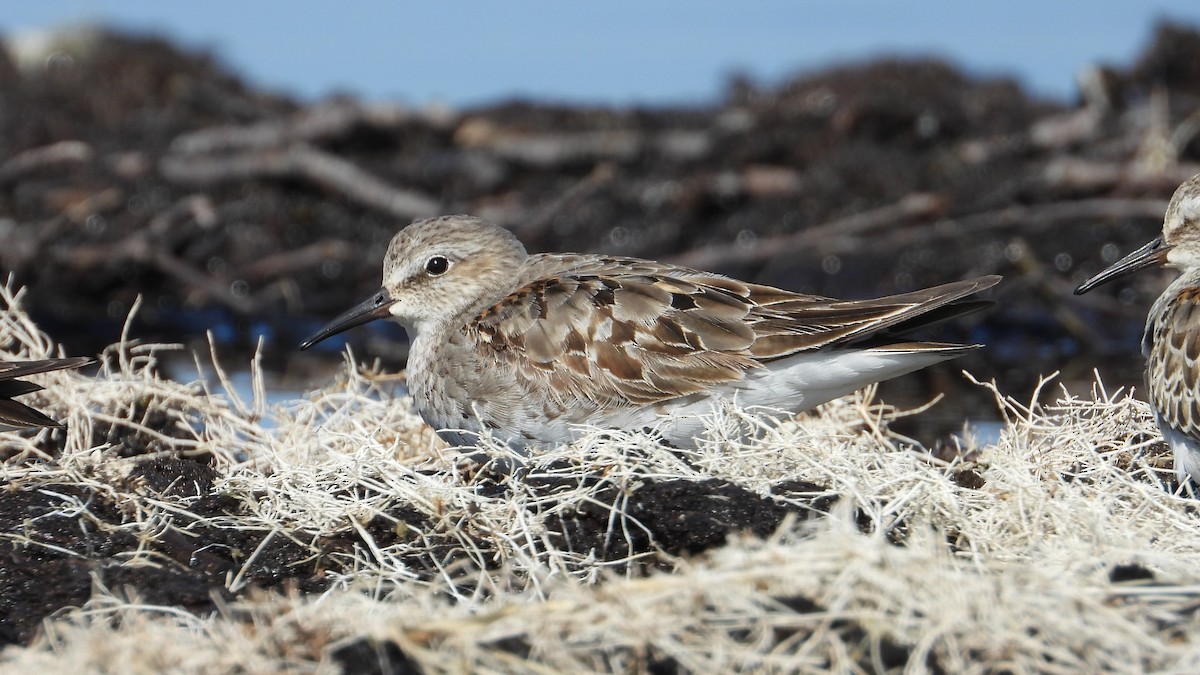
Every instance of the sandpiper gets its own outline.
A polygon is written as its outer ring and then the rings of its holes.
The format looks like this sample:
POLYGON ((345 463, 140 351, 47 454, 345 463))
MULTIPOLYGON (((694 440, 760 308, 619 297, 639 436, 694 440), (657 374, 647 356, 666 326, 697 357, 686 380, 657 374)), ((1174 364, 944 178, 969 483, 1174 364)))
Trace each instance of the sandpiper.
POLYGON ((1175 474, 1181 483, 1189 478, 1200 479, 1200 310, 1200 173, 1181 184, 1172 197, 1165 214, 1162 234, 1105 269, 1075 289, 1075 294, 1082 294, 1104 283, 1150 266, 1163 264, 1182 270, 1181 276, 1171 283, 1154 304, 1149 312, 1142 342, 1142 351, 1147 360, 1145 374, 1147 391, 1157 423, 1173 454, 1175 474))
POLYGON ((972 311, 990 303, 968 297, 996 284, 1000 276, 987 276, 879 299, 845 301, 797 293, 649 260, 589 254, 529 254, 510 231, 473 216, 455 215, 415 221, 392 239, 383 263, 383 289, 327 324, 300 346, 303 350, 330 336, 377 318, 391 318, 404 326, 411 340, 407 380, 417 411, 450 445, 469 446, 484 432, 518 450, 571 441, 583 425, 614 429, 653 428, 676 447, 693 447, 704 426, 700 418, 722 397, 744 405, 794 411, 809 409, 863 387, 961 355, 980 346, 911 341, 902 336, 916 328, 972 311))
POLYGON ((41 386, 18 378, 56 370, 78 368, 93 362, 93 359, 82 357, 71 357, 25 361, 0 362, 0 431, 9 431, 35 427, 47 427, 62 428, 61 424, 38 411, 13 399, 18 396, 42 390, 41 386))

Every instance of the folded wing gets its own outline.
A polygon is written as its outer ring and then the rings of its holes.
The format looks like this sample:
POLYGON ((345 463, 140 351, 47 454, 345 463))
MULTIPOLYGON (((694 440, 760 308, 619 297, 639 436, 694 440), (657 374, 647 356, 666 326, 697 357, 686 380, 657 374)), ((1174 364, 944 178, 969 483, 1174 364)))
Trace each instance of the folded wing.
POLYGON ((714 384, 741 380, 749 372, 800 352, 855 347, 885 348, 894 344, 909 349, 948 346, 904 341, 897 334, 977 309, 981 303, 964 299, 999 282, 999 276, 989 276, 877 299, 845 301, 800 294, 679 268, 655 269, 651 262, 611 259, 592 269, 583 268, 531 282, 478 316, 469 326, 483 362, 512 371, 519 380, 548 382, 560 405, 596 409, 651 404, 711 389, 714 384))

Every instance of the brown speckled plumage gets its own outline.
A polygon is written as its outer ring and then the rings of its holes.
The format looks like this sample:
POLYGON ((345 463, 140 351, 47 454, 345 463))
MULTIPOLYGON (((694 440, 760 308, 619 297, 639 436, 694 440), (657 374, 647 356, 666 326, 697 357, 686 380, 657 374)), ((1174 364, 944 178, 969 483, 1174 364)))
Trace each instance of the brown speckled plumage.
MULTIPOLYGON (((893 332, 960 314, 980 303, 964 299, 999 282, 999 277, 984 277, 886 298, 846 301, 801 294, 647 260, 597 255, 563 254, 529 255, 510 232, 474 217, 448 216, 415 222, 395 236, 384 261, 384 290, 317 333, 305 346, 371 318, 393 317, 410 332, 409 386, 420 414, 451 443, 470 444, 469 434, 487 429, 514 446, 570 441, 578 424, 627 429, 657 424, 662 413, 703 413, 714 396, 737 396, 741 402, 796 410, 810 408, 865 385, 962 354, 974 346, 913 342, 893 332)), ((670 441, 689 446, 698 426, 692 422, 658 427, 670 441)))
POLYGON ((1179 480, 1200 477, 1200 306, 1200 173, 1187 181, 1176 190, 1165 214, 1162 235, 1110 266, 1076 289, 1077 294, 1084 293, 1101 284, 1152 265, 1165 264, 1182 270, 1183 274, 1172 283, 1156 301, 1149 312, 1142 346, 1146 361, 1146 385, 1150 402, 1163 435, 1173 449, 1175 470, 1179 480))

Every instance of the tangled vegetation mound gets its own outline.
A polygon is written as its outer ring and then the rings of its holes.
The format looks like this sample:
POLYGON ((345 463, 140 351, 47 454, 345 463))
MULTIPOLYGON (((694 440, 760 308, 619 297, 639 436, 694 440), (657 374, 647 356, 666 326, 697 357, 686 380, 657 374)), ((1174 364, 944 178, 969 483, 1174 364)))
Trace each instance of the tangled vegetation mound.
MULTIPOLYGON (((67 423, 67 429, 0 434, 3 470, 0 498, 0 665, 29 672, 104 670, 119 662, 124 672, 465 672, 678 672, 789 671, 914 672, 1196 670, 1200 665, 1195 609, 1200 598, 1200 518, 1191 498, 1173 493, 1161 456, 1164 450, 1143 403, 1097 386, 1086 400, 1063 393, 1056 404, 1023 406, 987 386, 1006 422, 997 439, 983 444, 966 435, 959 448, 935 456, 912 447, 888 428, 904 412, 872 403, 869 394, 836 401, 809 415, 772 424, 764 411, 714 410, 706 443, 684 453, 647 436, 595 432, 571 446, 524 459, 486 442, 471 458, 445 447, 413 416, 394 379, 347 365, 340 380, 301 399, 268 405, 259 385, 250 398, 162 379, 155 370, 168 345, 143 345, 128 337, 106 351, 98 374, 46 373, 33 403, 67 423)), ((4 287, 0 341, 10 358, 38 358, 55 351, 4 287)))

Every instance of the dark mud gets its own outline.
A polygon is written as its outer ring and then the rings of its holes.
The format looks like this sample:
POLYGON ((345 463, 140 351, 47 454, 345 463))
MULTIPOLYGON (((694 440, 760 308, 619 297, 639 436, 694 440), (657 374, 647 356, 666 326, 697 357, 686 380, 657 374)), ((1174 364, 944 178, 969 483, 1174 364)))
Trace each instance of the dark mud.
MULTIPOLYGON (((213 493, 214 470, 202 460, 158 457, 139 461, 123 480, 83 484, 0 485, 0 530, 12 535, 0 544, 0 644, 26 644, 37 632, 43 619, 60 610, 85 604, 97 586, 152 604, 179 607, 202 615, 216 610, 217 603, 265 588, 316 594, 328 588, 327 573, 347 570, 348 561, 370 555, 371 548, 355 528, 323 537, 300 530, 282 533, 214 526, 205 521, 216 516, 247 516, 247 505, 236 497, 213 493), (173 503, 177 508, 167 520, 139 522, 139 500, 150 497, 173 503)), ((743 533, 765 536, 775 531, 789 512, 803 518, 825 511, 834 500, 816 486, 783 485, 787 501, 756 495, 724 481, 643 480, 634 488, 601 487, 590 501, 549 523, 547 538, 557 549, 607 561, 625 561, 635 573, 671 568, 677 556, 693 555, 724 544, 731 535, 743 533), (614 523, 613 508, 626 509, 614 523)), ((422 538, 402 563, 426 583, 452 571, 468 587, 476 569, 496 566, 485 536, 465 548, 460 537, 473 529, 462 522, 452 535, 444 523, 401 504, 364 527, 374 546, 385 548, 422 538)), ((536 496, 551 497, 566 487, 564 481, 530 480, 521 489, 536 496)))

